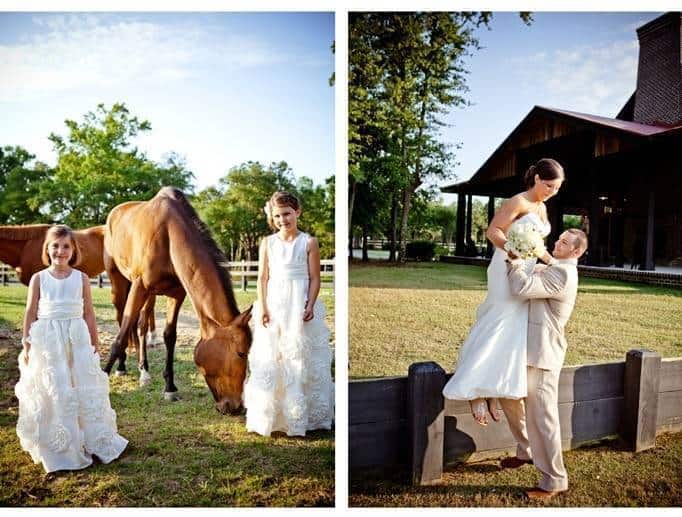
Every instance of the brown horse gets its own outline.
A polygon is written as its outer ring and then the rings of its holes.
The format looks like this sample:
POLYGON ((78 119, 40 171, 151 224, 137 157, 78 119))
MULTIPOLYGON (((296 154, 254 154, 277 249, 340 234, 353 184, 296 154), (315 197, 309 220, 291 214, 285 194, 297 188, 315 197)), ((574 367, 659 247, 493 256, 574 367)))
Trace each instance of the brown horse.
POLYGON ((177 391, 173 378, 173 360, 178 316, 184 297, 188 294, 199 320, 200 338, 194 352, 195 363, 207 382, 216 403, 216 409, 222 413, 237 413, 240 409, 248 355, 252 338, 248 323, 251 316, 251 308, 240 314, 236 303, 229 274, 220 264, 226 260, 210 236, 207 229, 180 190, 164 187, 149 201, 124 203, 114 208, 107 218, 104 243, 104 262, 112 284, 112 298, 121 318, 121 327, 104 370, 109 373, 113 364, 123 351, 141 310, 150 295, 167 295, 168 307, 164 339, 167 351, 165 372, 165 398, 175 400, 177 391))
MULTIPOLYGON (((43 224, 17 226, 0 226, 0 260, 14 268, 19 279, 24 285, 28 285, 32 275, 46 267, 42 260, 42 248, 47 230, 53 225, 43 224)), ((78 260, 74 265, 75 268, 85 273, 90 277, 95 277, 104 271, 103 251, 104 241, 104 226, 98 226, 86 229, 74 231, 75 240, 80 252, 78 260)), ((142 348, 146 351, 147 340, 152 344, 156 341, 155 332, 154 309, 155 300, 153 296, 145 307, 145 318, 141 319, 140 330, 142 337, 142 348)), ((123 354, 117 368, 117 373, 125 374, 125 354, 123 354)), ((142 375, 141 380, 142 385, 148 383, 151 379, 142 375)))

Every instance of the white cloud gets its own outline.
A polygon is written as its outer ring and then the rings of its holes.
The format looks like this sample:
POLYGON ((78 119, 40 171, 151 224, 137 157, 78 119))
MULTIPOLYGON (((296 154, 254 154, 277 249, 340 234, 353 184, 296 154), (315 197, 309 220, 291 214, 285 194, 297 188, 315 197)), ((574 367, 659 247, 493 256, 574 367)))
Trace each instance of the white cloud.
POLYGON ((32 20, 41 29, 14 44, 0 45, 0 102, 41 99, 51 94, 95 87, 108 87, 126 84, 149 84, 162 85, 168 82, 192 77, 196 66, 245 67, 265 66, 294 59, 273 48, 266 42, 247 36, 221 34, 203 27, 188 25, 170 27, 144 20, 118 17, 110 14, 62 14, 50 16, 34 16, 32 20))
POLYGON ((525 89, 534 91, 539 104, 543 104, 558 108, 612 117, 616 115, 635 89, 638 57, 638 45, 636 40, 614 42, 604 46, 592 46, 582 45, 567 49, 538 53, 516 62, 521 68, 525 89))

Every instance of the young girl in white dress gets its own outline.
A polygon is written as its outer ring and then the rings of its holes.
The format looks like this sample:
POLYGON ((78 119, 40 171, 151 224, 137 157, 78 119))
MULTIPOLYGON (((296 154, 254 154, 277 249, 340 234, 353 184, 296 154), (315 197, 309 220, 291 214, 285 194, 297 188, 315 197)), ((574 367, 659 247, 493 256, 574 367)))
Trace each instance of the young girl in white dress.
POLYGON ((266 436, 279 430, 290 436, 304 436, 308 430, 331 429, 334 411, 333 384, 331 377, 331 353, 329 345, 329 331, 325 323, 325 307, 318 298, 320 286, 320 260, 319 247, 316 239, 298 229, 297 221, 302 211, 297 198, 286 192, 276 192, 267 203, 265 209, 270 226, 278 232, 263 239, 259 251, 258 300, 254 309, 255 328, 253 342, 249 355, 249 376, 244 388, 244 400, 247 430, 266 436))
POLYGON ((20 380, 15 387, 15 393, 19 401, 19 414, 16 429, 22 448, 29 452, 35 464, 41 462, 46 472, 81 469, 91 465, 94 454, 105 464, 117 458, 127 446, 128 441, 117 433, 116 414, 110 406, 108 376, 101 370, 98 350, 98 337, 88 276, 70 266, 77 261, 78 251, 71 229, 61 224, 48 230, 43 247, 43 262, 50 267, 33 275, 29 284, 22 342, 23 349, 19 357, 20 380))
MULTIPOLYGON (((506 235, 513 224, 533 224, 544 238, 550 233, 550 228, 544 202, 557 193, 564 179, 564 170, 556 160, 545 158, 530 167, 523 178, 528 189, 505 201, 490 223, 486 235, 496 248, 487 271, 488 292, 485 300, 477 309, 476 320, 459 352, 455 373, 443 389, 443 396, 448 399, 469 401, 474 419, 481 425, 487 425, 487 412, 496 422, 501 418, 502 412, 497 399, 512 399, 520 399, 527 396, 526 363, 526 349, 528 318, 528 301, 511 295, 507 275, 506 261, 509 252, 505 251, 506 235)), ((525 260, 525 269, 530 274, 536 263, 536 258, 525 260)), ((552 256, 546 251, 540 259, 547 263, 551 262, 552 256)))

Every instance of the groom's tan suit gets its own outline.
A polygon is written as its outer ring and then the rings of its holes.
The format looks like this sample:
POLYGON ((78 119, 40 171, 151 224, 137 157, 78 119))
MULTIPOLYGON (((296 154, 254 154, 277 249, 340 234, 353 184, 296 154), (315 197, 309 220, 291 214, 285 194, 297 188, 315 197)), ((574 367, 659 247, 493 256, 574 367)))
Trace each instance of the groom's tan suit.
POLYGON ((560 491, 568 489, 568 477, 563 463, 558 405, 558 383, 567 345, 564 335, 564 328, 571 315, 575 302, 578 284, 577 259, 562 259, 550 266, 537 266, 532 274, 524 273, 522 261, 516 261, 508 265, 508 277, 512 294, 530 299, 528 323, 527 360, 528 397, 524 400, 501 399, 501 403, 513 435, 517 441, 517 456, 521 459, 532 459, 534 464, 543 474, 538 487, 548 491, 560 491))

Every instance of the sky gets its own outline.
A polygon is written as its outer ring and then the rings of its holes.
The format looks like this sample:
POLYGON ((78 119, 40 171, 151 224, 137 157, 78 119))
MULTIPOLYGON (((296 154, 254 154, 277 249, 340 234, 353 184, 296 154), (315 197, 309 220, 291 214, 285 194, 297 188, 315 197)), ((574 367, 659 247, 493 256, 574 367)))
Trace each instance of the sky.
POLYGON ((199 190, 216 183, 231 168, 247 161, 272 162, 287 161, 295 176, 309 176, 318 185, 334 173, 334 89, 327 82, 335 67, 331 46, 334 39, 334 13, 16 13, 0 12, 0 146, 20 145, 47 164, 54 165, 57 157, 48 138, 50 133, 67 134, 64 119, 80 121, 101 102, 107 107, 123 101, 132 115, 151 122, 152 130, 132 142, 152 160, 159 161, 171 151, 184 157, 199 190))
MULTIPOLYGON (((483 28, 476 32, 482 47, 465 60, 469 91, 465 96, 473 105, 452 109, 444 119, 449 125, 443 132, 443 141, 453 144, 461 142, 462 148, 455 153, 459 164, 455 169, 456 180, 437 183, 442 186, 469 179, 531 110, 536 105, 610 117, 614 118, 635 90, 638 55, 637 28, 663 13, 649 12, 605 13, 535 12, 532 24, 527 27, 515 12, 493 14, 490 30, 483 28)), ((442 196, 447 204, 456 201, 456 195, 449 194, 442 196)))

